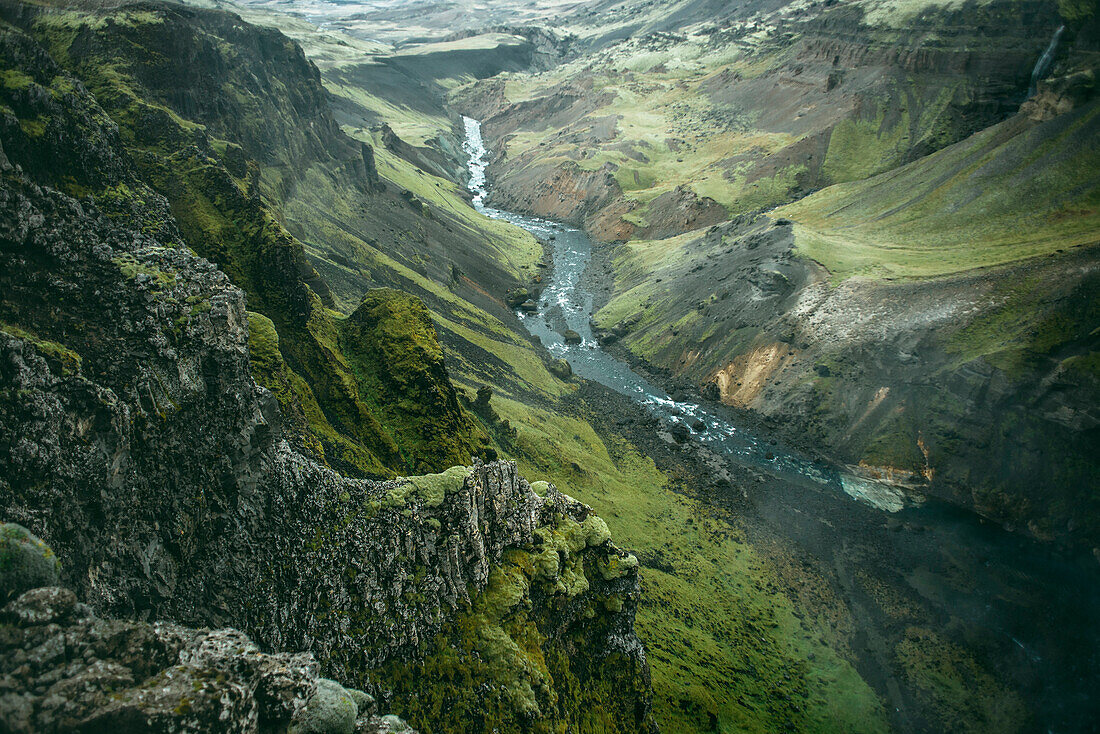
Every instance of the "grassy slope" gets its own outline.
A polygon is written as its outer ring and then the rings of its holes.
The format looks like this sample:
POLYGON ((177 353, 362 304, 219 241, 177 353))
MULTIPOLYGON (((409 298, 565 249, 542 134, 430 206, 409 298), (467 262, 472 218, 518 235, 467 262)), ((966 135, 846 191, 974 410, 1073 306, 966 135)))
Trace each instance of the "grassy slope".
POLYGON ((770 732, 779 722, 790 721, 801 731, 884 731, 886 726, 881 704, 853 668, 837 651, 838 637, 828 622, 817 622, 814 611, 799 607, 775 588, 776 570, 728 520, 716 516, 704 505, 675 491, 671 478, 659 472, 651 461, 621 437, 597 434, 582 412, 571 415, 555 409, 534 409, 518 401, 494 399, 496 410, 518 430, 510 452, 530 476, 544 476, 596 510, 607 522, 618 542, 643 557, 643 601, 638 613, 638 629, 648 648, 654 683, 656 717, 663 732, 687 732, 711 729, 713 713, 721 731, 770 732))
POLYGON ((591 72, 589 58, 539 75, 509 78, 506 93, 510 102, 523 102, 553 88, 557 84, 579 78, 592 83, 592 94, 607 94, 608 101, 561 131, 584 130, 586 121, 611 116, 616 118, 615 136, 598 144, 553 141, 545 130, 520 131, 505 142, 509 159, 536 152, 539 164, 575 159, 584 170, 594 170, 609 162, 618 166, 614 176, 627 197, 640 206, 631 215, 644 222, 647 202, 682 185, 700 195, 712 197, 735 214, 781 200, 794 175, 780 176, 781 180, 747 181, 743 171, 731 170, 717 163, 737 151, 758 150, 776 151, 795 140, 789 133, 750 129, 747 121, 729 126, 712 121, 714 108, 699 87, 725 68, 751 78, 780 60, 783 54, 756 56, 730 50, 709 53, 699 38, 656 51, 645 48, 618 49, 597 60, 591 72), (634 73, 645 73, 645 82, 636 81, 634 73), (664 71, 652 71, 661 64, 664 71))
POLYGON ((1014 118, 916 162, 873 178, 831 187, 775 212, 796 222, 796 247, 800 253, 823 264, 838 280, 852 275, 898 278, 929 277, 1002 264, 1100 242, 1100 151, 1094 143, 1100 133, 1100 103, 1095 102, 1067 115, 1033 126, 1023 118, 1014 118))
MULTIPOLYGON (((600 102, 580 115, 538 116, 504 138, 506 176, 515 174, 508 166, 542 171, 572 161, 589 171, 610 163, 626 199, 635 207, 622 219, 643 229, 665 214, 650 210, 652 200, 681 186, 702 197, 713 198, 732 215, 757 211, 792 201, 805 189, 864 178, 908 161, 911 152, 939 148, 969 132, 959 113, 981 93, 980 82, 927 70, 917 73, 871 66, 844 70, 837 89, 827 92, 825 62, 804 62, 800 24, 780 12, 764 21, 770 26, 728 39, 710 33, 709 24, 690 25, 676 34, 633 38, 545 73, 534 75, 506 75, 505 95, 512 104, 545 100, 564 88, 570 93, 583 88, 586 99, 600 102), (589 131, 613 119, 611 135, 594 140, 589 131)), ((907 42, 899 27, 912 20, 912 8, 897 3, 896 14, 883 18, 882 2, 857 3, 870 13, 874 27, 860 27, 855 7, 833 13, 832 23, 864 35, 871 60, 882 46, 907 42)), ((644 26, 670 10, 668 2, 623 11, 644 26)), ((979 34, 972 39, 951 38, 946 48, 990 45, 990 39, 979 34)), ((582 25, 570 28, 582 36, 595 30, 582 25)), ((976 18, 1004 10, 994 11, 975 7, 976 18)), ((941 3, 940 13, 955 8, 955 3, 941 3)))

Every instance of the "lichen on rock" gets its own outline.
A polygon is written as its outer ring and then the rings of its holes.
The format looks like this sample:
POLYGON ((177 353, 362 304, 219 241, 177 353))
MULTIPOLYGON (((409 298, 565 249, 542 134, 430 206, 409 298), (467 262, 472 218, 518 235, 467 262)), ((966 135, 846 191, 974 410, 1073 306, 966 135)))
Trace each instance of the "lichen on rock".
POLYGON ((317 681, 316 690, 306 704, 298 713, 290 728, 291 734, 349 734, 353 732, 358 714, 358 707, 350 692, 333 680, 322 678, 317 681))
POLYGON ((0 730, 14 734, 50 734, 69 731, 166 731, 196 734, 213 731, 245 734, 288 731, 315 734, 353 734, 357 732, 414 731, 396 716, 378 717, 367 704, 361 712, 352 695, 333 680, 318 678, 318 665, 310 653, 264 654, 249 638, 235 629, 195 630, 174 624, 102 619, 65 587, 47 586, 28 589, 0 610, 0 730))

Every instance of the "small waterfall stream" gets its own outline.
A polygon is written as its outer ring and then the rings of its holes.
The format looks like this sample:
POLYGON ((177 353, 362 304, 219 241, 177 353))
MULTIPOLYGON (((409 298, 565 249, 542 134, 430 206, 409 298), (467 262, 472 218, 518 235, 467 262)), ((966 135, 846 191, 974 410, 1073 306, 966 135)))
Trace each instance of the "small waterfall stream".
POLYGON ((1040 80, 1045 77, 1049 70, 1051 65, 1061 36, 1065 30, 1065 26, 1061 25, 1055 32, 1051 40, 1046 49, 1034 66, 1031 77, 1027 98, 1029 99, 1035 95, 1037 91, 1037 85, 1040 80))

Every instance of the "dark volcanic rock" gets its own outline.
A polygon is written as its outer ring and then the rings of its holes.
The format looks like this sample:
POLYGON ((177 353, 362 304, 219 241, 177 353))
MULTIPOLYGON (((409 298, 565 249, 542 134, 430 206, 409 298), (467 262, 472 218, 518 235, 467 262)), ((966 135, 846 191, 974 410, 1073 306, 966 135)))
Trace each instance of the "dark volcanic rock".
MULTIPOLYGON (((0 646, 0 728, 13 734, 46 734, 69 731, 276 732, 286 731, 337 734, 382 731, 382 719, 366 709, 360 711, 351 693, 334 681, 319 677, 317 662, 310 653, 265 654, 243 633, 233 629, 196 630, 173 624, 100 619, 67 588, 41 587, 26 592, 0 610, 4 625, 0 646)), ((393 731, 412 731, 403 721, 389 715, 384 723, 393 731)))
POLYGON ((582 338, 579 333, 571 329, 566 329, 562 334, 563 337, 566 344, 573 344, 573 345, 582 343, 582 338))

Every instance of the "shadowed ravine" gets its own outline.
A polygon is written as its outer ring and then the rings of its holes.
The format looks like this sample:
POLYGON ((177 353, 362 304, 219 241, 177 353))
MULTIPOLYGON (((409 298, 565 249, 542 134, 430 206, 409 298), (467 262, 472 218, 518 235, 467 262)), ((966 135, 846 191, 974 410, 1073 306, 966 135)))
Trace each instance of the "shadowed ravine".
POLYGON ((478 121, 464 118, 474 208, 490 217, 506 220, 551 243, 553 260, 535 313, 517 313, 524 326, 555 356, 567 359, 576 374, 630 398, 658 421, 656 430, 667 431, 676 425, 693 426, 688 441, 700 442, 736 465, 768 477, 747 491, 751 510, 748 520, 757 537, 776 538, 796 557, 811 558, 849 608, 857 630, 852 648, 858 671, 884 700, 892 726, 899 731, 935 731, 930 711, 939 706, 924 679, 898 663, 919 628, 964 649, 997 679, 1005 682, 1023 698, 1035 716, 1022 729, 1046 732, 1093 731, 1100 709, 1090 692, 1100 688, 1100 591, 1095 560, 1086 555, 1069 554, 1012 533, 969 513, 902 488, 853 474, 844 467, 810 459, 766 436, 746 430, 696 403, 679 402, 601 348, 592 332, 593 294, 584 290, 582 277, 589 262, 592 244, 585 232, 559 223, 487 207, 486 152, 478 121), (918 600, 924 612, 904 622, 869 595, 862 579, 869 568, 892 592, 918 600), (567 344, 563 335, 569 329, 580 335, 580 344, 567 344))

